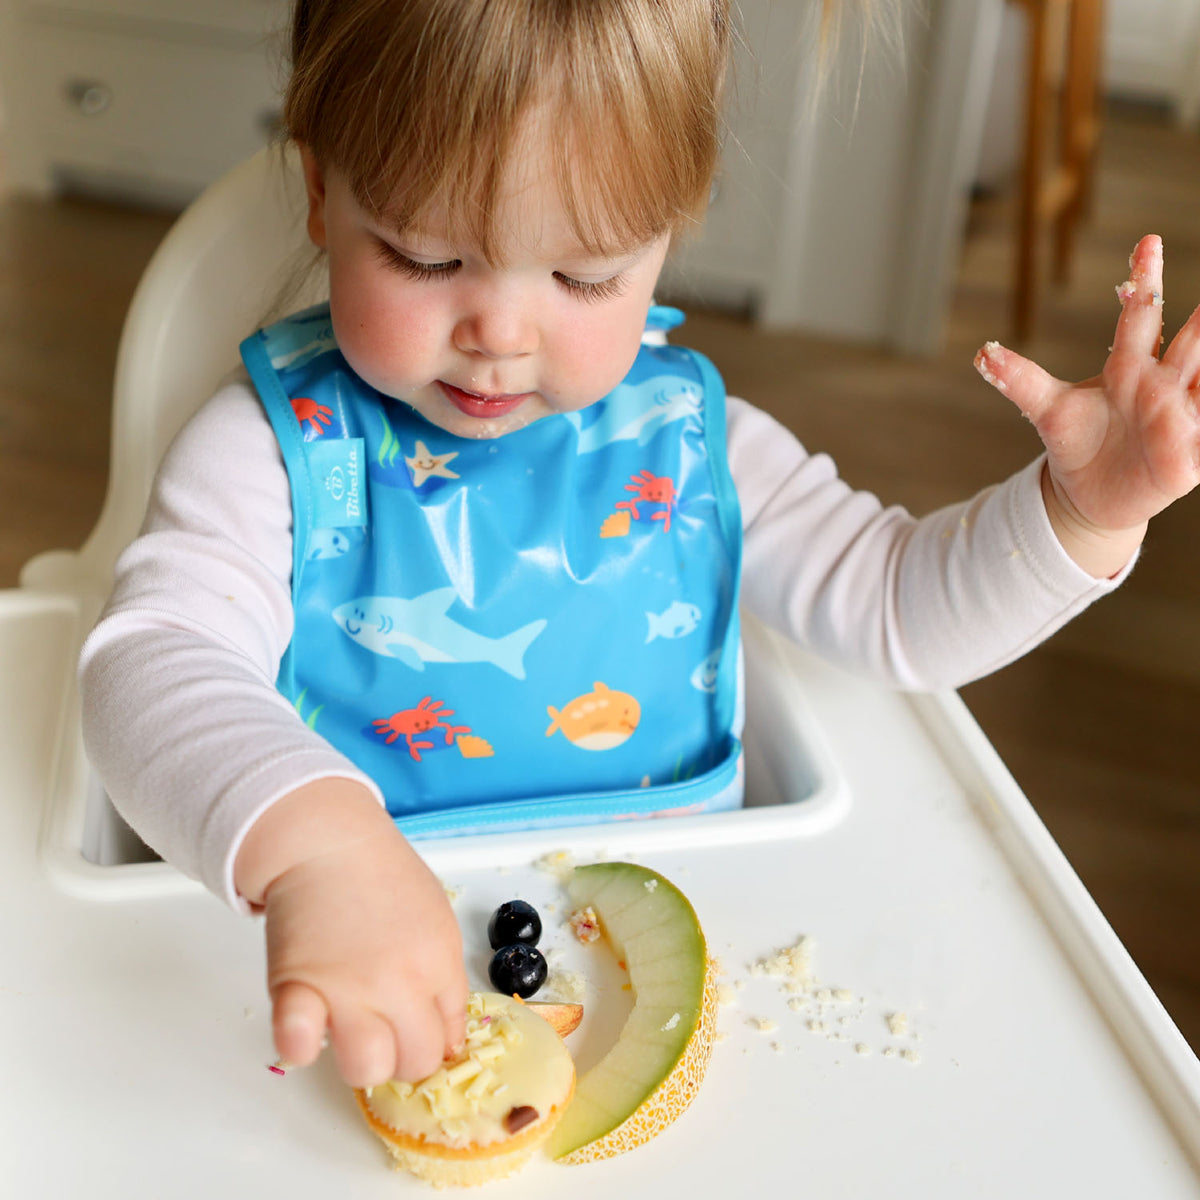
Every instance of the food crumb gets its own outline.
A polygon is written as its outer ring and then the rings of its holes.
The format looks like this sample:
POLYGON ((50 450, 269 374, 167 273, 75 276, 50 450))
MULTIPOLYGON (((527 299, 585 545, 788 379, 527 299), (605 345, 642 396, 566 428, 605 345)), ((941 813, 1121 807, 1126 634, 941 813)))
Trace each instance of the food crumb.
POLYGON ((871 1054, 871 1049, 869 1045, 860 1042, 855 1045, 855 1050, 858 1055, 863 1056, 867 1056, 871 1054))
POLYGON ((731 1005, 737 1002, 737 998, 736 989, 726 984, 719 984, 717 988, 717 995, 718 1005, 725 1006, 731 1005))
POLYGON ((776 1022, 768 1018, 751 1018, 749 1023, 760 1032, 765 1034, 776 1031, 778 1027, 776 1022))
POLYGON ((565 880, 573 872, 575 864, 573 857, 568 851, 560 850, 546 853, 534 860, 532 864, 534 868, 552 875, 561 880, 565 880))
POLYGON ((814 943, 810 936, 802 936, 795 944, 772 955, 759 960, 751 965, 751 975, 781 977, 802 988, 810 986, 813 978, 811 960, 814 943))
POLYGON ((668 1032, 677 1026, 681 1019, 680 1014, 676 1011, 661 1028, 661 1032, 668 1032))
POLYGON ((643 885, 648 892, 654 892, 658 886, 658 881, 655 877, 650 879, 645 880, 643 885))
POLYGON ((582 943, 589 944, 599 939, 602 934, 598 917, 592 905, 575 911, 569 916, 567 923, 576 939, 582 943))
POLYGON ((546 999, 569 1003, 581 1003, 584 998, 586 986, 584 976, 577 972, 553 968, 549 970, 544 986, 546 999))
POLYGON ((895 1036, 903 1036, 909 1032, 908 1018, 907 1014, 903 1012, 894 1012, 886 1015, 886 1022, 890 1032, 895 1036))

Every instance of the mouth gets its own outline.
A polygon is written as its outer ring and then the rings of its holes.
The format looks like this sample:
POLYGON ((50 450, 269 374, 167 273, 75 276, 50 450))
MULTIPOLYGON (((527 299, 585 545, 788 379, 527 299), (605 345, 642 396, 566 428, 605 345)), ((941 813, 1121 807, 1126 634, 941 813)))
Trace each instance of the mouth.
POLYGON ((513 411, 528 399, 534 393, 499 394, 487 395, 466 390, 439 379, 438 385, 448 400, 463 414, 473 418, 484 419, 501 417, 513 411))

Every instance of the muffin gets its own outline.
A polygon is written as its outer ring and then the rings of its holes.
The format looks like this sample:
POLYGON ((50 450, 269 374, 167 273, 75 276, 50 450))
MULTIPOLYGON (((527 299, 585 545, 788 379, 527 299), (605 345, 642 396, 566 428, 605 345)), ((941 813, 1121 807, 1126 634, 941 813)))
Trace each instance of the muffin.
POLYGON ((524 1165, 555 1128, 574 1092, 575 1074, 571 1055, 551 1024, 515 998, 485 991, 469 995, 465 1046, 462 1054, 419 1083, 392 1082, 355 1093, 365 1118, 399 1165, 437 1186, 471 1186, 513 1174, 524 1165))

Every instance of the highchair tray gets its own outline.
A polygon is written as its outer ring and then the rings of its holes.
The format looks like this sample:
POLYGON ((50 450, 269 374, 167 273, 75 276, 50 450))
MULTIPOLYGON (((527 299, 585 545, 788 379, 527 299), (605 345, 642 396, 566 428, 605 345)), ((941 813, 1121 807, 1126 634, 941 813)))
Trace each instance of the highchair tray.
MULTIPOLYGON (((422 848, 454 897, 473 987, 487 987, 486 918, 499 902, 519 895, 541 910, 555 987, 581 997, 585 1022, 567 1043, 584 1070, 617 1033, 631 1001, 615 964, 570 936, 558 870, 574 862, 630 857, 671 878, 694 903, 726 983, 713 1059, 697 1099, 670 1129, 630 1154, 578 1168, 537 1160, 518 1178, 492 1185, 493 1195, 701 1196, 800 1191, 824 1199, 915 1195, 935 1200, 1200 1195, 1200 1065, 956 696, 903 696, 852 680, 756 629, 759 669, 749 724, 770 746, 752 749, 751 806, 739 813, 429 842, 422 848), (779 951, 802 946, 806 977, 773 975, 779 951)), ((66 785, 60 731, 73 728, 69 688, 81 614, 70 599, 9 593, 0 603, 0 759, 9 771, 0 834, 0 879, 9 892, 4 942, 7 1083, 0 1109, 5 1178, 15 1195, 172 1198, 421 1194, 427 1185, 394 1174, 329 1059, 281 1078, 273 1072, 259 924, 234 915, 158 862, 135 863, 110 837, 84 846, 87 806, 56 804, 66 785)))

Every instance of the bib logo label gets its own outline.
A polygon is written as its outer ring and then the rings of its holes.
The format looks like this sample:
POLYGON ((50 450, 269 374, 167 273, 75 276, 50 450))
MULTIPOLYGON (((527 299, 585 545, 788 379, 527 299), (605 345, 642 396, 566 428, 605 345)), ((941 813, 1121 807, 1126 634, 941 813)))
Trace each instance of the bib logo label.
POLYGON ((322 495, 318 493, 316 497, 318 527, 332 527, 365 526, 365 494, 363 490, 361 469, 364 458, 364 447, 361 439, 337 439, 326 442, 313 444, 310 454, 315 482, 320 481, 322 495))
POLYGON ((340 502, 345 493, 345 483, 343 473, 340 467, 335 467, 330 473, 326 480, 326 488, 334 502, 340 502))

